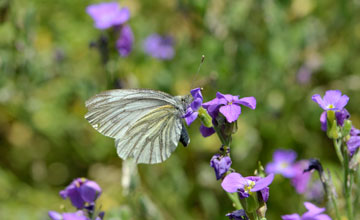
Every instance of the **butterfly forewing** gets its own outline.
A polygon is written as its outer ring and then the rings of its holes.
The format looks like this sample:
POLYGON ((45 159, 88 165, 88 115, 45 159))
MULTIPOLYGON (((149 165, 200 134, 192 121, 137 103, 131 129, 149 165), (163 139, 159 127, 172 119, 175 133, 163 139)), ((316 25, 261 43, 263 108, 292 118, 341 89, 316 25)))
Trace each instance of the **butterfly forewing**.
POLYGON ((121 138, 128 128, 129 128, 139 119, 151 111, 158 107, 169 104, 176 105, 176 103, 171 96, 166 93, 150 90, 131 89, 133 90, 112 90, 103 92, 86 101, 86 106, 89 110, 85 117, 94 128, 102 134, 109 137, 116 138, 121 138))

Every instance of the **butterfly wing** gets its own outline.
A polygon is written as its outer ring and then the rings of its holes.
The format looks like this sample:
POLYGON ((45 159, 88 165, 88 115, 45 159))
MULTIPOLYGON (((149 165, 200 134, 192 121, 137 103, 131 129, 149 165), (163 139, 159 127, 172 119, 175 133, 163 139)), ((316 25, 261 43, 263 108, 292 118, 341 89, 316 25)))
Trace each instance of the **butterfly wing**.
POLYGON ((89 112, 84 116, 94 128, 102 134, 116 139, 116 145, 119 156, 123 159, 130 157, 134 157, 138 163, 158 163, 163 161, 168 158, 175 149, 180 138, 182 124, 181 117, 184 107, 180 105, 176 98, 165 93, 159 91, 139 89, 132 89, 128 90, 112 90, 103 92, 86 101, 86 106, 89 112))
POLYGON ((127 159, 129 157, 134 157, 137 163, 145 163, 150 164, 162 162, 167 159, 176 148, 180 138, 182 127, 182 123, 181 118, 177 116, 178 112, 174 106, 169 105, 165 105, 151 111, 136 122, 132 127, 128 129, 123 138, 116 139, 117 154, 123 159, 127 159))
POLYGON ((165 93, 159 91, 138 89, 122 90, 109 90, 96 95, 86 102, 86 107, 88 108, 88 112, 85 117, 93 127, 103 135, 114 138, 119 138, 139 119, 151 111, 163 105, 176 105, 176 102, 173 97, 165 93))

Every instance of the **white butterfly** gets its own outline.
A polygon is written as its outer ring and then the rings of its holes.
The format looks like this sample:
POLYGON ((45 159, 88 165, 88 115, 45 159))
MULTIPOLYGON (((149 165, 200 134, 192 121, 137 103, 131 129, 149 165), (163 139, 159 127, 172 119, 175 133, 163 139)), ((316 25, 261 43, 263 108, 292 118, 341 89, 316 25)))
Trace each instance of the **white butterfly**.
POLYGON ((191 95, 179 96, 172 96, 164 92, 145 89, 119 89, 106 91, 98 94, 86 101, 86 105, 88 112, 85 117, 93 127, 103 135, 114 138, 118 154, 123 160, 131 157, 135 158, 136 162, 149 164, 160 163, 167 159, 176 148, 179 141, 185 146, 189 145, 190 140, 187 132, 182 120, 187 108, 193 99, 191 95))

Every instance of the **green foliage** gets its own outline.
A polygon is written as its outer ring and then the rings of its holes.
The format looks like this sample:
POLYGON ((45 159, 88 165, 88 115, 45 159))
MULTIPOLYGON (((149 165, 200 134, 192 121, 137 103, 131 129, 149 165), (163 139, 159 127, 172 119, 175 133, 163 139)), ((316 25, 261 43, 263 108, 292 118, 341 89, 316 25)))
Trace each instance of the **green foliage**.
MULTIPOLYGON (((321 111, 311 100, 313 93, 321 93, 327 89, 339 89, 350 97, 348 108, 355 126, 360 127, 359 105, 360 101, 360 65, 358 61, 358 49, 360 45, 359 10, 360 4, 356 1, 313 1, 309 0, 273 1, 231 0, 227 1, 207 0, 150 1, 128 0, 120 1, 120 5, 129 7, 132 14, 129 23, 133 29, 135 40, 134 49, 128 58, 120 58, 113 47, 109 62, 104 66, 97 50, 89 47, 90 42, 95 42, 103 32, 94 28, 92 20, 85 12, 86 6, 96 1, 0 0, 0 219, 46 219, 48 209, 60 211, 60 204, 64 204, 70 212, 69 201, 62 201, 57 192, 74 178, 84 176, 97 181, 105 192, 99 202, 107 213, 105 219, 152 219, 224 219, 224 215, 233 210, 225 192, 221 188, 209 164, 211 156, 217 152, 220 145, 215 137, 202 138, 198 130, 199 120, 189 127, 191 143, 186 149, 180 146, 166 162, 158 165, 138 165, 139 179, 129 187, 124 182, 127 166, 117 157, 113 141, 97 133, 83 117, 86 112, 84 102, 93 95, 111 86, 114 79, 119 79, 125 88, 136 87, 157 89, 176 95, 188 93, 192 87, 203 87, 204 101, 212 99, 217 91, 245 96, 256 96, 257 108, 253 112, 244 107, 239 120, 237 133, 233 135, 232 150, 233 166, 244 175, 251 175, 260 160, 264 165, 271 160, 271 155, 275 148, 291 148, 297 151, 301 159, 316 157, 321 159, 325 167, 333 168, 337 163, 336 154, 326 136, 320 129, 319 119, 321 111), (155 32, 173 35, 176 43, 176 56, 171 61, 160 61, 143 54, 142 43, 146 36, 155 32), (202 54, 206 57, 199 75, 195 75, 202 54), (303 79, 302 71, 308 71, 309 80, 303 79)), ((279 215, 295 212, 302 208, 303 197, 295 193, 288 181, 278 176, 271 186, 267 215, 268 219, 279 219, 279 215)))

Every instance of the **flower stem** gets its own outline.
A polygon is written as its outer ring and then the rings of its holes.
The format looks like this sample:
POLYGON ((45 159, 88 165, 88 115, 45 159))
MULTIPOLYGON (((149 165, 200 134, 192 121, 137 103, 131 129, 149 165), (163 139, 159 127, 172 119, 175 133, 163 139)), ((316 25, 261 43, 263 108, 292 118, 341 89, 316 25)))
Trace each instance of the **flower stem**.
POLYGON ((346 208, 348 220, 353 220, 353 216, 352 203, 351 191, 353 179, 353 171, 352 173, 349 167, 349 156, 347 151, 345 147, 346 147, 345 145, 343 149, 344 155, 344 161, 343 165, 344 171, 344 191, 346 204, 346 208))
POLYGON ((342 165, 344 163, 344 159, 341 151, 341 140, 339 143, 337 139, 333 139, 334 145, 336 152, 337 155, 342 165))
POLYGON ((237 210, 242 209, 243 209, 243 207, 240 202, 238 197, 237 193, 231 193, 227 192, 228 197, 232 200, 234 206, 237 210))

